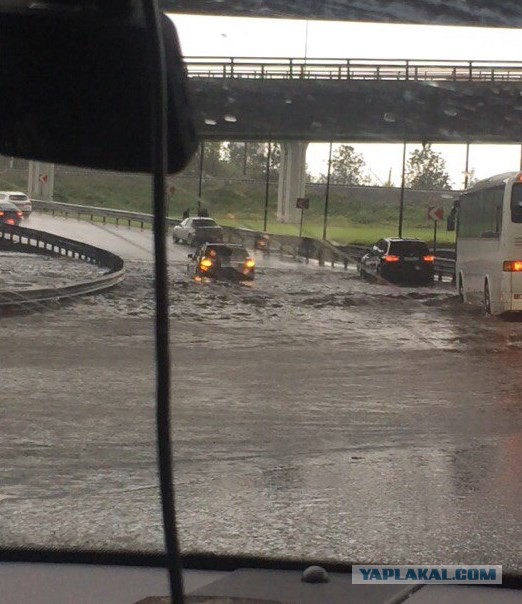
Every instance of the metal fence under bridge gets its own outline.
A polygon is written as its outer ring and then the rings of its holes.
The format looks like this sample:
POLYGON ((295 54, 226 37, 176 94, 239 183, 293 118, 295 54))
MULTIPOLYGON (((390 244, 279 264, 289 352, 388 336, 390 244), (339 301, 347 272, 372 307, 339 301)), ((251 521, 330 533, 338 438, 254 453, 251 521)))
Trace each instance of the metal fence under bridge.
POLYGON ((522 82, 522 62, 474 61, 445 61, 400 59, 394 60, 360 59, 316 59, 282 58, 214 57, 184 57, 189 77, 196 78, 221 78, 286 80, 287 79, 338 80, 417 81, 486 82, 522 82))

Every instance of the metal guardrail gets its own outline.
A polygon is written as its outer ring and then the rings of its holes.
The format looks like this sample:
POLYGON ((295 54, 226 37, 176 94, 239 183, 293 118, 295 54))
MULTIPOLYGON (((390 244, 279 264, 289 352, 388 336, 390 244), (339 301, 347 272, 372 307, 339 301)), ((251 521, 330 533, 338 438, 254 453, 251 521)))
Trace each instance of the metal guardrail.
POLYGON ((360 59, 327 59, 227 57, 194 57, 184 57, 188 75, 192 78, 245 79, 265 79, 276 80, 280 79, 341 80, 418 81, 485 82, 520 82, 522 78, 522 62, 508 61, 445 61, 400 59, 394 60, 360 59))
MULTIPOLYGON (((354 245, 341 246, 317 239, 287 235, 269 235, 267 246, 263 248, 266 253, 277 253, 282 256, 301 257, 307 262, 311 259, 317 260, 320 265, 328 264, 334 267, 340 264, 346 269, 349 264, 356 264, 368 249, 364 246, 354 245)), ((152 224, 154 215, 150 214, 50 201, 33 200, 33 210, 55 214, 80 218, 85 217, 93 221, 95 216, 101 218, 103 223, 113 220, 117 224, 123 222, 130 226, 137 223, 142 230, 145 224, 152 224)), ((257 247, 256 242, 262 238, 263 232, 250 229, 233 227, 223 227, 226 239, 230 242, 240 242, 249 247, 257 247)), ((454 251, 450 250, 440 250, 435 262, 435 271, 441 281, 443 276, 451 276, 454 281, 455 269, 454 251)), ((180 219, 168 218, 167 222, 170 227, 181 223, 180 219)))
POLYGON ((451 277, 452 283, 456 283, 456 268, 455 270, 456 263, 455 258, 445 258, 437 256, 434 263, 435 273, 439 281, 443 281, 442 280, 444 276, 451 277))
MULTIPOLYGON (((32 199, 33 210, 51 214, 53 217, 57 215, 76 217, 79 219, 86 217, 93 221, 95 217, 101 218, 102 223, 114 222, 117 226, 121 223, 127 223, 128 227, 138 224, 142 230, 146 224, 152 225, 154 216, 151 214, 128 211, 60 202, 39 200, 32 199)), ((179 224, 182 220, 174 218, 167 218, 167 225, 172 226, 179 224)))
POLYGON ((124 261, 118 256, 106 250, 49 233, 23 227, 0 224, 0 249, 57 256, 65 256, 78 259, 107 269, 105 274, 88 280, 64 286, 44 288, 38 287, 15 290, 0 291, 0 306, 26 305, 57 300, 101 291, 115 286, 125 278, 124 261))

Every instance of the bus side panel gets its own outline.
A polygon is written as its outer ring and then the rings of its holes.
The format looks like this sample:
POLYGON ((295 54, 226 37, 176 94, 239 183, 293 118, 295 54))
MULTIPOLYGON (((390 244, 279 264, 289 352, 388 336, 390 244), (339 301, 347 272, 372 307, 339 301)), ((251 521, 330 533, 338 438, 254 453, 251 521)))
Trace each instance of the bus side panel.
POLYGON ((509 279, 510 283, 510 288, 509 305, 506 305, 506 310, 518 311, 522 311, 522 273, 518 272, 503 273, 506 275, 506 279, 509 279))
POLYGON ((457 266, 457 276, 462 274, 465 301, 472 303, 482 303, 484 299, 485 280, 490 280, 490 293, 492 300, 497 300, 500 294, 501 284, 498 274, 499 254, 499 239, 465 238, 460 238, 458 244, 457 266))

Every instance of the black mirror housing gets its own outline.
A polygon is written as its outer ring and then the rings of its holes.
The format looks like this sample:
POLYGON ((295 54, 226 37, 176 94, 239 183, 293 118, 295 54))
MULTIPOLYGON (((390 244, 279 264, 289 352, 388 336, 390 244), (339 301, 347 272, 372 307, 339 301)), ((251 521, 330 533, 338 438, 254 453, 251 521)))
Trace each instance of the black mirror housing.
MULTIPOLYGON (((69 11, 54 8, 58 3, 46 9, 0 10, 0 78, 2 82, 2 101, 0 105, 0 153, 9 156, 102 169, 135 172, 151 172, 151 140, 152 136, 151 95, 154 54, 146 25, 138 19, 125 19, 122 15, 85 10, 69 11)), ((168 61, 168 172, 176 173, 185 167, 195 151, 197 143, 187 91, 185 70, 175 29, 170 19, 164 15, 162 20, 165 48, 168 61)))

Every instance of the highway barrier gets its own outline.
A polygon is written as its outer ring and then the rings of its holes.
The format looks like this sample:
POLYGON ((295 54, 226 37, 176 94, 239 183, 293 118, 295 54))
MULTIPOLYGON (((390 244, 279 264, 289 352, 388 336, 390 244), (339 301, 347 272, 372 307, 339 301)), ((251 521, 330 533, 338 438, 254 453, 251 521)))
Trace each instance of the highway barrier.
POLYGON ((97 247, 45 232, 18 226, 5 225, 0 223, 0 249, 11 251, 75 258, 99 266, 107 271, 91 279, 58 287, 38 287, 0 291, 0 306, 26 305, 58 300, 102 291, 115 286, 123 280, 125 275, 124 262, 119 256, 97 247))
MULTIPOLYGON (((276 253, 282 256, 303 257, 307 263, 312 259, 318 261, 320 265, 342 266, 346 269, 350 265, 357 265, 361 257, 368 251, 368 247, 357 245, 338 245, 325 240, 287 235, 279 235, 269 234, 265 237, 263 232, 250 229, 233 227, 223 227, 227 242, 240 242, 249 247, 255 248, 271 254, 276 253)), ((143 229, 145 224, 152 225, 154 215, 150 214, 52 201, 33 200, 33 210, 41 212, 75 218, 86 218, 93 221, 98 217, 104 223, 127 224, 128 227, 135 225, 143 229)), ((448 277, 455 281, 455 257, 454 250, 438 250, 435 262, 435 272, 439 280, 448 277)), ((168 218, 167 222, 170 227, 180 224, 181 220, 177 218, 168 218)))

